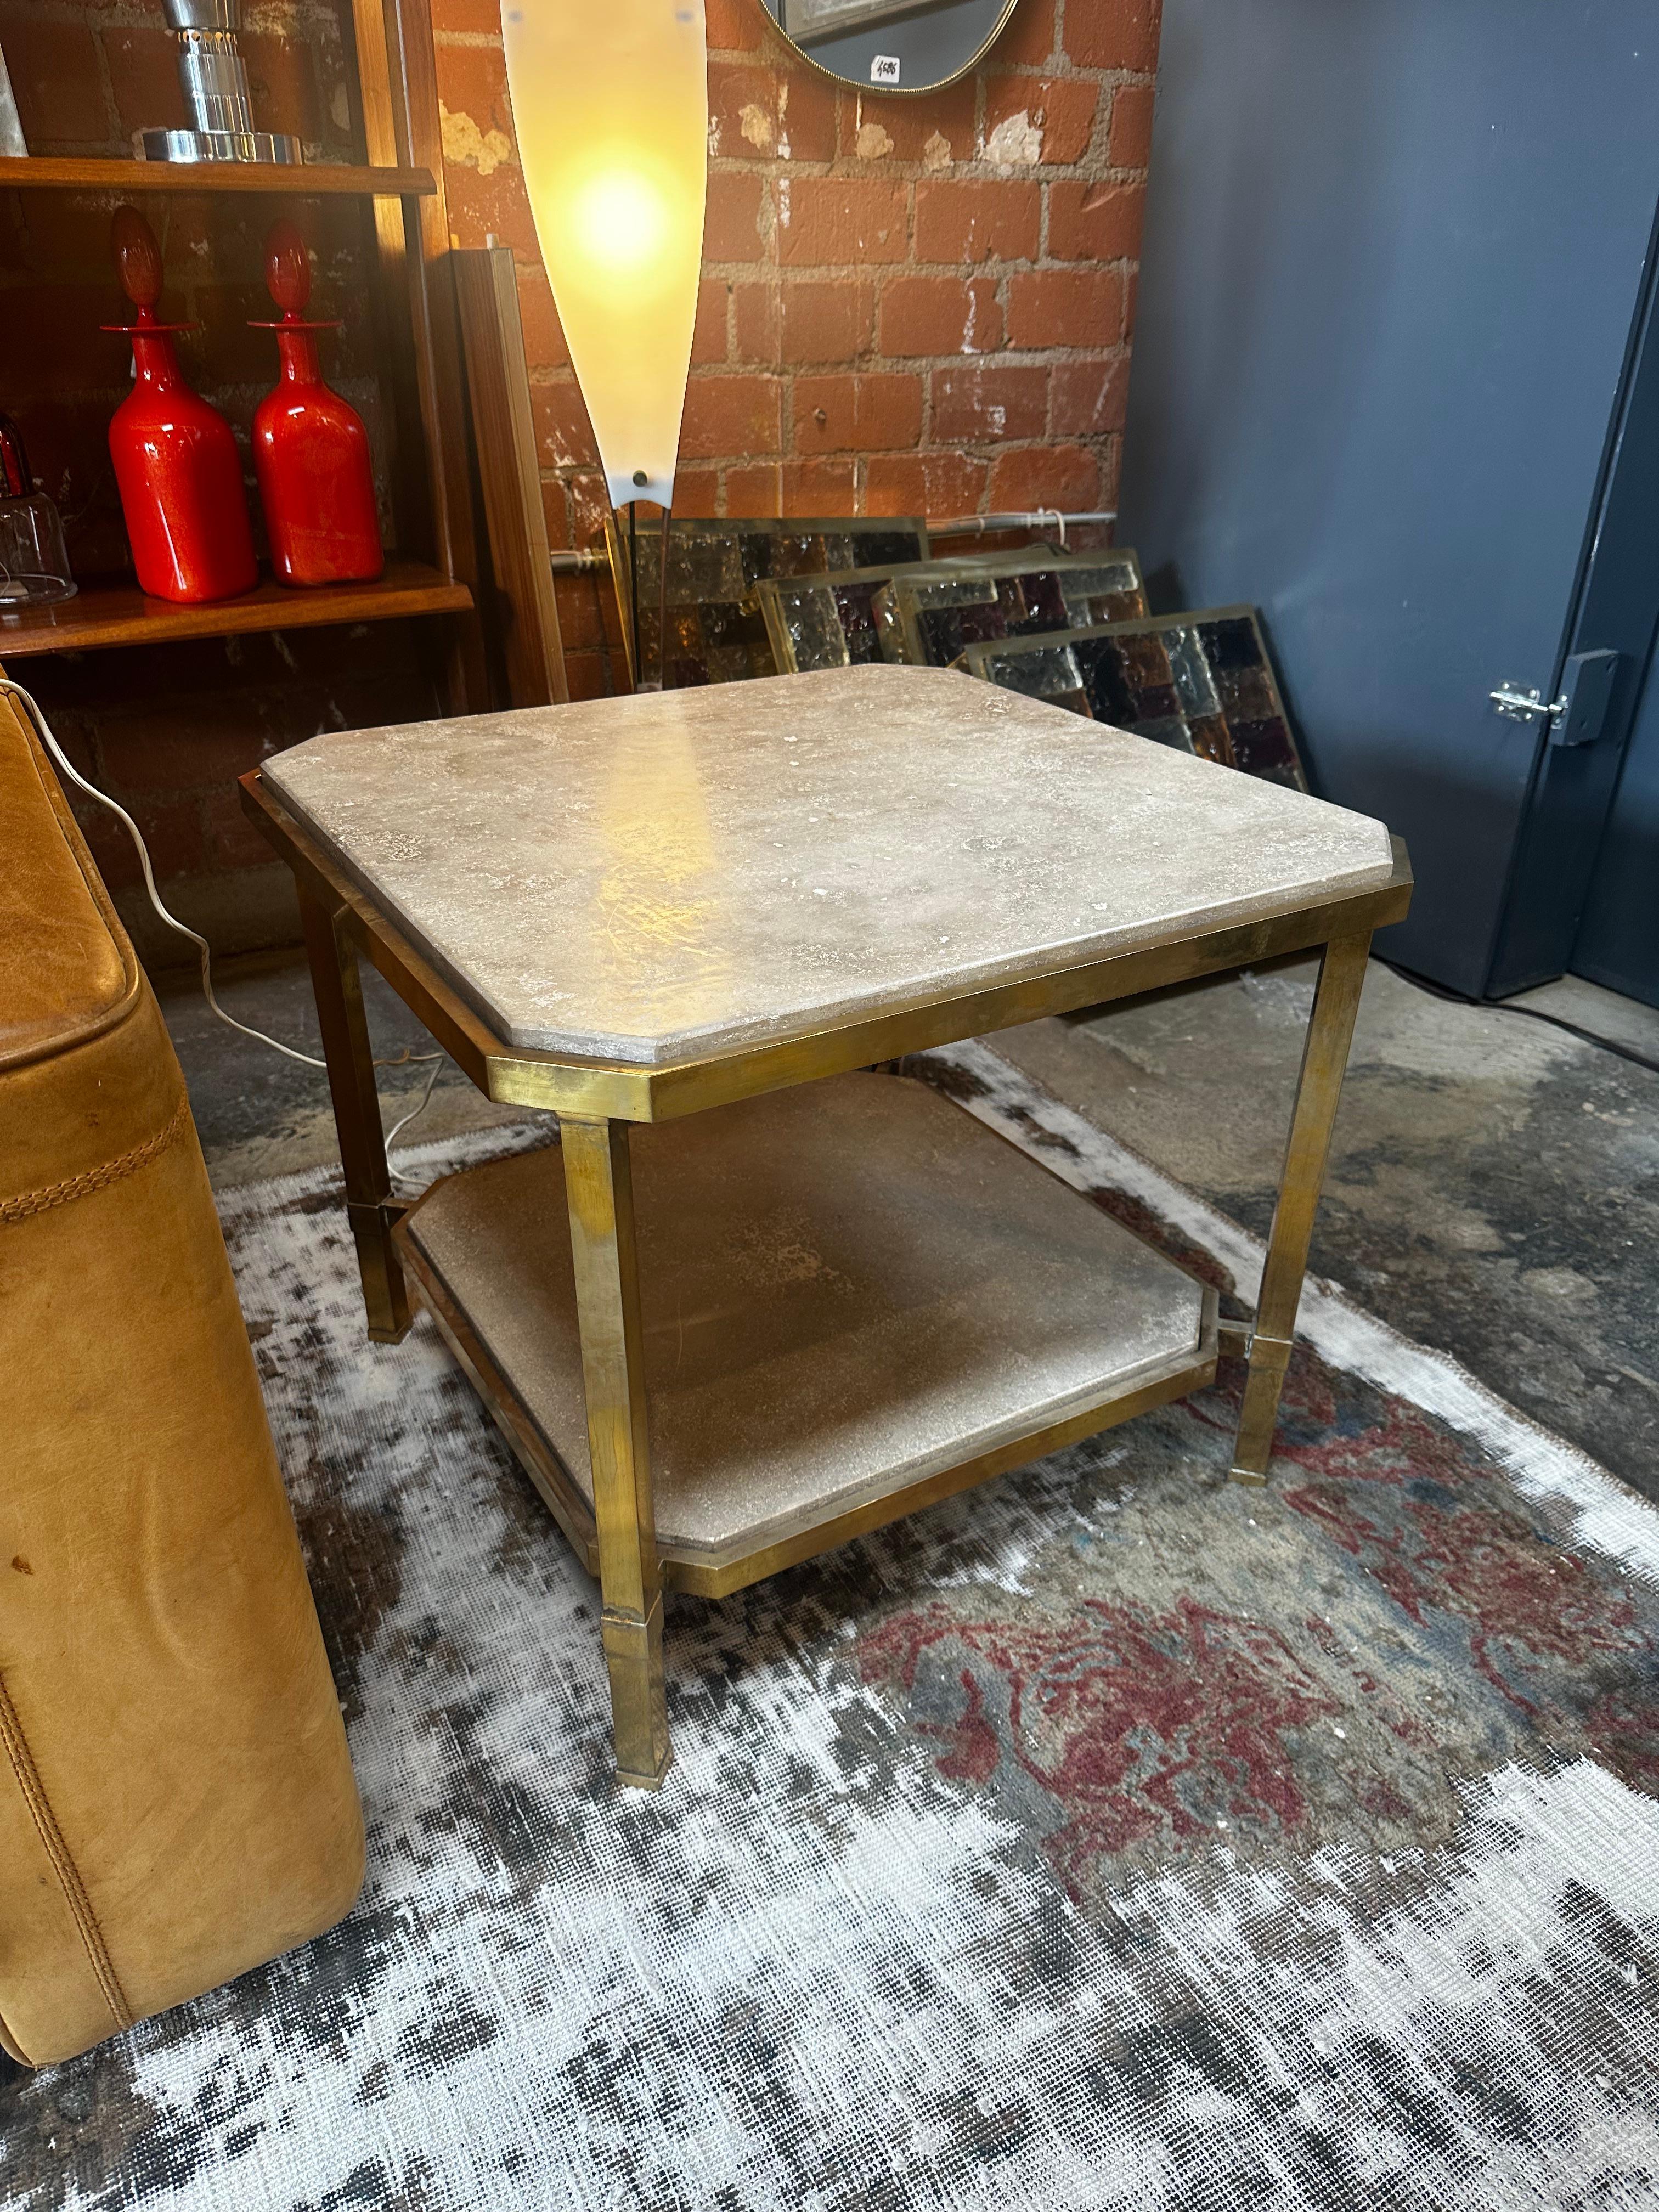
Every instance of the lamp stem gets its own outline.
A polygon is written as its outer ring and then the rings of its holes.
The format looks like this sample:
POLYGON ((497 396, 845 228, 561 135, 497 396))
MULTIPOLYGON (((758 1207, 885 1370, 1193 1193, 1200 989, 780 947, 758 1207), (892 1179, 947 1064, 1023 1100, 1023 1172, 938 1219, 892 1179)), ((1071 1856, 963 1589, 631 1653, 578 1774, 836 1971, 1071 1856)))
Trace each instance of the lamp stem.
POLYGON ((672 507, 666 507, 662 512, 659 588, 659 688, 665 691, 667 688, 666 615, 669 554, 669 538, 672 514, 672 507))
POLYGON ((629 501, 629 547, 632 650, 631 659, 635 691, 644 690, 644 672, 641 662, 641 655, 637 544, 637 501, 629 501))

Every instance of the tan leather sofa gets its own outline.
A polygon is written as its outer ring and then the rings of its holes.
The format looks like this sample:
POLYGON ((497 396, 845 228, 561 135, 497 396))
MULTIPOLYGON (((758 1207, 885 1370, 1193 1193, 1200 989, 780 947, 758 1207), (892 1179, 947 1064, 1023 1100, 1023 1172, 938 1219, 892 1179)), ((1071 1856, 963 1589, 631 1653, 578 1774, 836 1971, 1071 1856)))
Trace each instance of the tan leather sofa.
POLYGON ((0 696, 0 2043, 33 2065, 62 2059, 323 1931, 349 1909, 362 1879, 362 1826, 342 1721, 177 1060, 155 1003, 46 761, 15 703, 0 696))

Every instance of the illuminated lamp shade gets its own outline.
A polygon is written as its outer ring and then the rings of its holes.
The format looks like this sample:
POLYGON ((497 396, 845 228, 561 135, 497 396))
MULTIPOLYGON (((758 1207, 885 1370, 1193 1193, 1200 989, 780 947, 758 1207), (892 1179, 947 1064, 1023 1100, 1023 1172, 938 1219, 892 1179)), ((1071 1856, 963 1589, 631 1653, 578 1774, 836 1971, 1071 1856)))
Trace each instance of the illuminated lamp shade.
POLYGON ((593 429, 613 508, 642 498, 671 507, 701 271, 708 149, 707 58, 703 0, 507 0, 502 12, 505 58, 518 145, 542 254, 571 359, 593 429))

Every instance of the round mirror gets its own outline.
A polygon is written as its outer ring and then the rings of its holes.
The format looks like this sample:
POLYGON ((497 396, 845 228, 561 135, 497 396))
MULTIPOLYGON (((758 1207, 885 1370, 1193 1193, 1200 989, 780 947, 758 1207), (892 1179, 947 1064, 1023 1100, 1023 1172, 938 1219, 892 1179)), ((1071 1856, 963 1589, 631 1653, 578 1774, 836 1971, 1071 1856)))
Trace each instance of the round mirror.
POLYGON ((762 0, 764 8, 802 57, 828 75, 863 89, 915 93, 934 89, 962 76, 981 58, 1011 15, 1016 0, 762 0))

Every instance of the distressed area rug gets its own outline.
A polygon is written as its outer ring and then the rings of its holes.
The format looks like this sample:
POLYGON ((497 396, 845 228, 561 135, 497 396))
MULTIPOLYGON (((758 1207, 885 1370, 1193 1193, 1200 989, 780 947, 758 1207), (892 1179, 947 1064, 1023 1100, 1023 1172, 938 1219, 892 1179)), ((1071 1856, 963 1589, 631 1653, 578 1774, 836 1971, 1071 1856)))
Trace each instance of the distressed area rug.
MULTIPOLYGON (((1467 1378, 1316 1284, 1307 1293, 1270 1490, 1224 1482, 1239 1376, 721 1604, 671 1601, 667 1659, 678 1764, 659 1798, 617 1794, 609 1780, 596 1595, 427 1322, 396 1350, 364 1342, 349 1241, 332 1182, 316 1175, 234 1194, 224 1220, 348 1717, 371 1837, 365 1897, 330 1937, 68 2066, 0 2078, 0 2191, 13 2205, 428 2211, 489 2206, 696 2212, 907 2212, 909 2207, 1214 2212, 1659 2206, 1659 1516, 1467 1378)), ((1252 1295, 1260 1247, 992 1055, 973 1045, 934 1058, 934 1080, 1233 1297, 1252 1295)), ((531 1139, 501 1132, 417 1158, 431 1171, 531 1139)))

